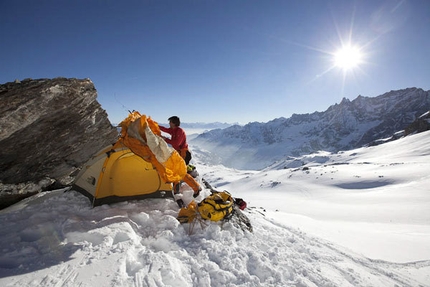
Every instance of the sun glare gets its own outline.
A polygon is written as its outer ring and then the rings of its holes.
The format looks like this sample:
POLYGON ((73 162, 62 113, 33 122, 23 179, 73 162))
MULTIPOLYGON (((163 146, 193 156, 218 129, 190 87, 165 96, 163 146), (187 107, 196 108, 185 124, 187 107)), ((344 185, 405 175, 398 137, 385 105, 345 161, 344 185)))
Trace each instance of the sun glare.
POLYGON ((362 59, 362 55, 359 49, 355 47, 349 46, 344 46, 334 54, 334 62, 335 66, 336 66, 343 69, 344 70, 349 70, 355 68, 361 63, 362 59))

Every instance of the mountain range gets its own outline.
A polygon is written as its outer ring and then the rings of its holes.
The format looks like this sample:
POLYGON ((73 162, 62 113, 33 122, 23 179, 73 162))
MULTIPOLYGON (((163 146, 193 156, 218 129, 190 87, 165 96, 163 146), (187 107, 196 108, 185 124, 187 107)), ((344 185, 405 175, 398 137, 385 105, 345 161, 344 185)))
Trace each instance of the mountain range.
POLYGON ((190 144, 199 149, 204 148, 201 152, 206 155, 206 160, 211 163, 239 169, 262 169, 278 161, 320 151, 336 152, 374 144, 382 139, 392 138, 396 133, 402 132, 409 126, 415 122, 424 114, 430 110, 430 91, 425 91, 419 88, 408 88, 401 90, 391 91, 376 97, 369 97, 359 96, 351 101, 344 97, 340 103, 330 106, 326 111, 307 114, 294 114, 289 118, 278 118, 266 123, 253 122, 242 126, 234 125, 227 128, 210 130, 190 140, 190 144))

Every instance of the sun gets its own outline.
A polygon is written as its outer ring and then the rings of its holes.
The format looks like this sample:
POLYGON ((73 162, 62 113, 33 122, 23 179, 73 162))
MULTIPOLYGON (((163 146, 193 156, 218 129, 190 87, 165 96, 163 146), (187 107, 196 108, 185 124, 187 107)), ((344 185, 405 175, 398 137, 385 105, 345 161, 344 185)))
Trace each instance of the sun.
POLYGON ((353 69, 359 66, 362 62, 362 54, 359 48, 349 45, 345 46, 343 46, 343 47, 333 54, 334 58, 334 65, 344 70, 345 71, 353 69))

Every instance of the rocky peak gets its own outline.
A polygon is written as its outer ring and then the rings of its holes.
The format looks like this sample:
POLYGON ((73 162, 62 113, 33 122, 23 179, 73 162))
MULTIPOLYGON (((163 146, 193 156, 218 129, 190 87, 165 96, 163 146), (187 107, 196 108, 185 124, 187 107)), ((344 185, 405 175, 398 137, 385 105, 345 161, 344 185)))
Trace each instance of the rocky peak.
POLYGON ((90 157, 104 146, 114 143, 117 138, 117 131, 110 123, 105 112, 97 101, 97 92, 91 79, 78 79, 56 78, 54 79, 29 79, 7 83, 0 85, 0 181, 9 184, 15 184, 25 182, 36 182, 46 178, 54 179, 61 184, 69 184, 73 179, 74 174, 90 157))
MULTIPOLYGON (((217 132, 216 137, 209 131, 206 135, 197 137, 191 142, 204 146, 208 151, 216 153, 222 158, 221 162, 229 167, 240 168, 263 168, 284 156, 296 156, 316 152, 322 150, 334 152, 342 150, 347 150, 370 144, 379 139, 389 138, 394 134, 403 130, 430 109, 430 91, 426 91, 416 88, 408 88, 403 90, 391 91, 377 97, 369 97, 359 96, 351 101, 345 98, 340 103, 332 105, 325 112, 315 112, 311 114, 293 114, 289 119, 281 118, 267 123, 249 124, 242 127, 230 128, 217 132), (237 156, 242 156, 242 161, 234 161, 237 156), (250 159, 246 163, 243 158, 250 159), (278 155, 273 151, 280 151, 278 155)), ((426 129, 429 120, 424 117, 415 125, 419 125, 418 130, 426 129)))

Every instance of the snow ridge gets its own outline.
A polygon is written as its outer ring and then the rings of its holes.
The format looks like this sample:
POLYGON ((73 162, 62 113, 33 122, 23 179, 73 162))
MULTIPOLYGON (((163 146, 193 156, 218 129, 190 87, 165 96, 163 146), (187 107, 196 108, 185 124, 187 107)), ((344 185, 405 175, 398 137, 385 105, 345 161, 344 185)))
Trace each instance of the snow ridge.
MULTIPOLYGON (((417 286, 418 282, 394 271, 405 265, 367 259, 324 240, 310 236, 296 228, 289 227, 265 217, 264 212, 249 211, 248 215, 254 223, 254 233, 244 232, 227 223, 223 226, 212 224, 203 229, 197 228, 194 234, 189 235, 174 217, 177 213, 175 203, 170 200, 149 200, 98 207, 91 209, 85 198, 76 192, 53 191, 42 195, 48 198, 36 205, 29 206, 21 212, 2 216, 2 234, 9 233, 7 237, 3 235, 1 239, 12 244, 3 247, 3 255, 0 261, 0 283, 5 286, 112 286, 210 286, 362 286, 371 284, 375 286, 399 285, 404 286, 417 286), (22 224, 28 218, 29 223, 22 224)), ((420 263, 427 269, 430 265, 430 261, 420 263)))
POLYGON ((261 169, 287 156, 298 156, 312 153, 322 150, 333 152, 352 149, 366 145, 376 140, 390 137, 397 132, 404 129, 424 113, 430 110, 430 91, 414 88, 409 88, 402 90, 389 92, 374 98, 359 96, 352 101, 345 98, 338 104, 331 106, 324 112, 315 112, 311 114, 293 115, 289 118, 279 118, 266 123, 250 123, 244 126, 235 125, 226 129, 209 131, 191 140, 191 144, 203 147, 209 152, 213 153, 220 157, 222 164, 230 167, 242 169, 261 169))

